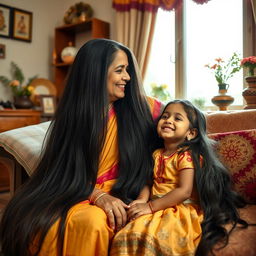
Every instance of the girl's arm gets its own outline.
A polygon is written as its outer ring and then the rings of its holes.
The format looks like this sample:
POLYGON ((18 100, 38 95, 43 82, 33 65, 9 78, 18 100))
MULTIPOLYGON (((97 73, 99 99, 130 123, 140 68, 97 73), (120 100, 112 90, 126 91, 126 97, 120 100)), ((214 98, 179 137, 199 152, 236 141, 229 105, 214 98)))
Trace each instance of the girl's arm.
POLYGON ((130 207, 136 204, 141 203, 147 203, 150 197, 150 186, 147 185, 146 184, 140 193, 136 200, 132 201, 129 205, 129 207, 130 207))
POLYGON ((162 197, 153 201, 149 201, 149 203, 139 203, 132 205, 128 211, 128 218, 129 220, 133 220, 143 215, 153 213, 160 210, 163 210, 183 202, 184 200, 188 199, 191 195, 193 188, 194 173, 194 169, 185 169, 181 171, 179 171, 179 184, 177 188, 171 191, 162 197))
POLYGON ((144 187, 138 197, 137 200, 144 200, 142 201, 147 202, 149 200, 150 194, 150 187, 151 186, 148 185, 144 186, 144 187))
POLYGON ((167 194, 160 198, 153 201, 150 201, 151 210, 154 212, 159 210, 163 210, 172 206, 182 203, 182 202, 190 197, 193 189, 194 175, 194 169, 185 169, 181 171, 179 171, 179 184, 177 188, 167 193, 167 194))

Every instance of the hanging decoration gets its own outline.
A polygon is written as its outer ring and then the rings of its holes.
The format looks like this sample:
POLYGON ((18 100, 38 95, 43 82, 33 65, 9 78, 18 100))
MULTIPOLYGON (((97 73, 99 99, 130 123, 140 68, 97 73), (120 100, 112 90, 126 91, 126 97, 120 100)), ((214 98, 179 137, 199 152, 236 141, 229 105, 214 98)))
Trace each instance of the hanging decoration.
MULTIPOLYGON (((130 11, 130 9, 136 9, 142 11, 157 12, 157 11, 159 7, 163 9, 168 11, 177 9, 183 2, 183 0, 113 0, 113 8, 121 12, 130 11)), ((204 4, 211 0, 191 0, 199 4, 204 4)))

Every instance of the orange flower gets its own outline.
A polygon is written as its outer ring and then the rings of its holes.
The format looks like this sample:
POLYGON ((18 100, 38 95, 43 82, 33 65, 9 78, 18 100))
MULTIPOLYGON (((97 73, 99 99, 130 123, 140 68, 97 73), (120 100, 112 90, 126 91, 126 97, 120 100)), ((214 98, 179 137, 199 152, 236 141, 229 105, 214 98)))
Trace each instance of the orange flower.
POLYGON ((219 62, 217 63, 224 62, 221 58, 216 58, 215 61, 219 62))
POLYGON ((217 58, 215 59, 215 63, 212 65, 206 65, 204 66, 210 69, 211 69, 218 84, 226 84, 228 80, 229 79, 237 72, 241 69, 240 60, 237 54, 236 53, 232 53, 234 54, 229 58, 227 62, 226 62, 221 58, 217 58))
POLYGON ((21 83, 17 80, 13 80, 10 82, 10 86, 19 86, 20 84, 21 83))

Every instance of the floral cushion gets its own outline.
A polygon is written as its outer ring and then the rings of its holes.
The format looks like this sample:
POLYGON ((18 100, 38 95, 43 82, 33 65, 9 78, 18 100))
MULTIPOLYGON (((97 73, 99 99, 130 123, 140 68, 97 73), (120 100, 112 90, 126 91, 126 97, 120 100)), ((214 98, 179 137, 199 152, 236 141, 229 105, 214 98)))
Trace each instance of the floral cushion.
POLYGON ((230 132, 224 133, 210 134, 209 137, 219 142, 218 143, 217 149, 219 156, 223 163, 230 171, 234 182, 234 186, 235 190, 245 198, 248 202, 252 203, 256 203, 256 129, 251 130, 247 130, 230 132))

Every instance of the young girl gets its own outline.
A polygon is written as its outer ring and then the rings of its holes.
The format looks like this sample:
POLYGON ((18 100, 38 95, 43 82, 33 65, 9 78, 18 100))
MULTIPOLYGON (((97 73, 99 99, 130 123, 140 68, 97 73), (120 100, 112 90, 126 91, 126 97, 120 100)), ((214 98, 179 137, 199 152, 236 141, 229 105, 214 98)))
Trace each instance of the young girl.
POLYGON ((228 172, 217 158, 213 149, 213 142, 206 136, 206 121, 204 115, 187 100, 176 100, 167 104, 159 120, 157 127, 158 134, 163 140, 164 147, 155 151, 153 155, 155 163, 153 184, 150 192, 150 186, 145 186, 137 199, 131 203, 128 212, 128 217, 131 221, 125 228, 118 232, 113 241, 110 255, 196 255, 205 255, 212 250, 216 242, 222 241, 221 246, 227 245, 229 235, 223 225, 231 222, 233 229, 238 223, 245 227, 248 223, 240 219, 236 207, 244 207, 244 202, 231 188, 231 182, 228 172))

